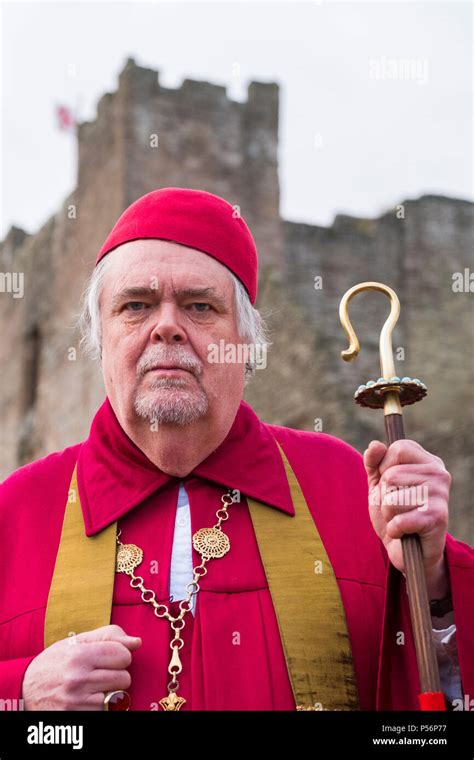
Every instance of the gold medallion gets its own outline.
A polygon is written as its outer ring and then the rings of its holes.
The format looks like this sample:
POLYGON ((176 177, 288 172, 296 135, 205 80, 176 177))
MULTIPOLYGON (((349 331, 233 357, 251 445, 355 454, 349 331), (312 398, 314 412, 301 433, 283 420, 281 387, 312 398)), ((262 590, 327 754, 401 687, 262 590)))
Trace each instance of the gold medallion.
POLYGON ((220 558, 224 556, 230 549, 230 542, 228 536, 218 529, 214 528, 204 528, 197 531, 193 536, 193 545, 196 551, 200 554, 203 559, 220 558))
POLYGON ((159 701, 159 703, 165 711, 179 711, 181 707, 186 701, 184 698, 177 696, 175 692, 170 692, 168 696, 159 701))
POLYGON ((143 557, 143 550, 135 545, 133 544, 121 544, 117 552, 116 561, 116 571, 119 572, 129 574, 137 567, 141 564, 143 557))
POLYGON ((156 600, 154 592, 144 587, 144 579, 134 573, 135 568, 139 566, 143 559, 143 549, 133 544, 123 544, 120 540, 121 530, 118 531, 116 539, 118 547, 116 557, 116 572, 127 574, 130 578, 130 586, 140 591, 143 602, 152 604, 157 617, 165 617, 169 620, 174 631, 174 637, 170 645, 173 650, 168 672, 172 675, 172 679, 168 685, 168 695, 160 700, 159 704, 164 711, 179 711, 187 700, 175 693, 179 686, 176 676, 182 671, 182 663, 178 651, 185 645, 180 633, 185 623, 184 616, 191 609, 190 600, 200 589, 198 581, 206 572, 205 562, 212 558, 222 558, 230 549, 230 541, 228 537, 220 528, 221 522, 228 519, 227 508, 234 501, 230 493, 223 495, 221 500, 223 505, 216 513, 218 520, 217 527, 199 529, 193 536, 193 547, 201 555, 202 563, 193 569, 193 581, 187 585, 188 593, 185 606, 180 603, 181 612, 178 617, 171 617, 169 608, 165 604, 161 604, 156 600), (183 625, 176 627, 179 620, 183 625))

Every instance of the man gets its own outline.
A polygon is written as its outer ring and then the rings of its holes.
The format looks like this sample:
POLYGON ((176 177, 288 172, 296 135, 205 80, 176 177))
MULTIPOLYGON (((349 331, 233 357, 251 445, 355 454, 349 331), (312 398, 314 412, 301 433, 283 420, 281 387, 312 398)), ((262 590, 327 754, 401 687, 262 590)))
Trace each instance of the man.
POLYGON ((363 456, 335 437, 266 425, 242 399, 246 377, 254 371, 255 354, 226 348, 265 346, 265 330, 254 305, 257 292, 257 252, 250 230, 234 208, 220 197, 194 189, 164 188, 145 195, 125 210, 103 245, 86 295, 83 322, 87 347, 100 357, 107 397, 94 418, 87 440, 18 469, 1 486, 0 699, 24 701, 25 710, 171 710, 418 709, 418 680, 400 540, 404 533, 420 534, 441 677, 448 701, 474 693, 474 634, 468 602, 474 580, 474 551, 446 534, 450 477, 440 459, 409 439, 389 447, 373 441, 363 456), (386 489, 425 485, 429 502, 408 505, 387 496, 386 489), (216 346, 227 350, 216 361, 216 346))

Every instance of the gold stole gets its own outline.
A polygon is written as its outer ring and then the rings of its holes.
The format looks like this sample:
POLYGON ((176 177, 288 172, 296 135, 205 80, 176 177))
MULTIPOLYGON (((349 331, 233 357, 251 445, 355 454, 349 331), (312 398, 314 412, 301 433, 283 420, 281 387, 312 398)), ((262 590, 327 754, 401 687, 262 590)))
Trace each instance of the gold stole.
MULTIPOLYGON (((358 710, 358 696, 345 614, 336 578, 318 531, 295 475, 282 449, 277 443, 283 461, 295 511, 294 517, 247 496, 247 500, 276 615, 297 710, 358 710)), ((44 648, 63 638, 110 624, 115 572, 117 522, 113 523, 92 537, 85 536, 76 472, 74 467, 45 618, 44 648)))

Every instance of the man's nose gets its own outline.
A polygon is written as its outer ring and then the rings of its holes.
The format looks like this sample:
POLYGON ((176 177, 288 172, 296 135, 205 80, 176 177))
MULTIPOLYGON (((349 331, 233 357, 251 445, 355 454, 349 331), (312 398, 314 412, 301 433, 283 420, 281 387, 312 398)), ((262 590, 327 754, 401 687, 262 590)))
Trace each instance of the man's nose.
POLYGON ((151 343, 157 343, 161 342, 168 343, 183 343, 187 342, 187 335, 180 322, 179 308, 174 304, 170 303, 162 303, 159 307, 156 318, 150 337, 151 343))

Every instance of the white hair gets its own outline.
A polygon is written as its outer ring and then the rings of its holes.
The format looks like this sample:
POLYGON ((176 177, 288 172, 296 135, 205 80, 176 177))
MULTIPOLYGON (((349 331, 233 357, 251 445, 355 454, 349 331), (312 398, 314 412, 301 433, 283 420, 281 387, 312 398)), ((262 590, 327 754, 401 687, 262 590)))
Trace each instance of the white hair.
MULTIPOLYGON (((94 269, 85 289, 82 301, 82 308, 78 322, 81 334, 81 345, 89 357, 100 361, 102 353, 102 337, 100 313, 100 297, 109 260, 109 256, 105 256, 94 269)), ((264 356, 271 344, 267 336, 267 328, 263 318, 258 310, 254 308, 250 301, 248 293, 241 281, 229 270, 230 275, 234 284, 235 310, 239 335, 248 344, 257 348, 259 353, 264 356)), ((245 363, 246 380, 254 375, 257 367, 256 361, 250 360, 245 363)), ((258 352, 254 351, 252 356, 258 352)))

